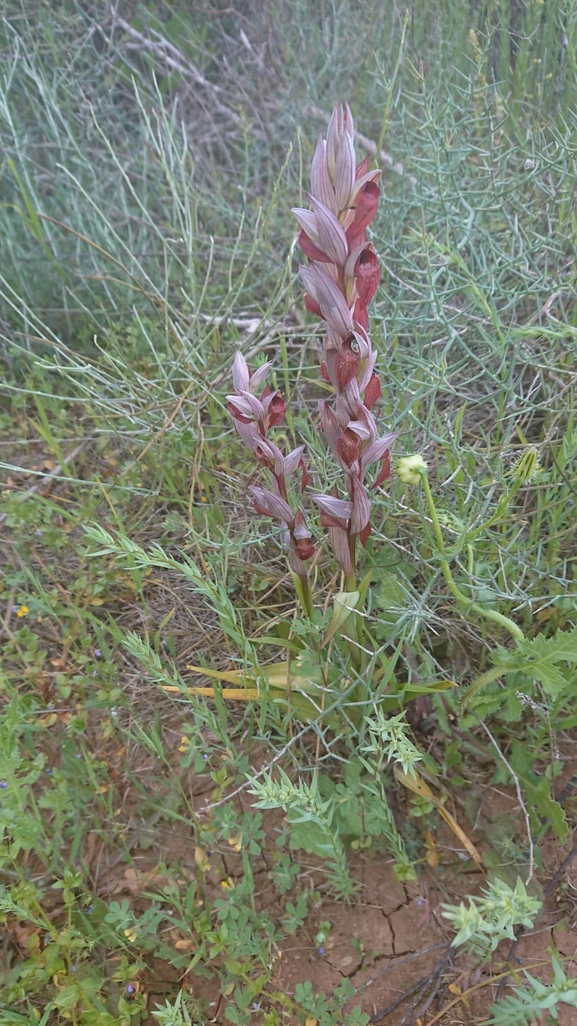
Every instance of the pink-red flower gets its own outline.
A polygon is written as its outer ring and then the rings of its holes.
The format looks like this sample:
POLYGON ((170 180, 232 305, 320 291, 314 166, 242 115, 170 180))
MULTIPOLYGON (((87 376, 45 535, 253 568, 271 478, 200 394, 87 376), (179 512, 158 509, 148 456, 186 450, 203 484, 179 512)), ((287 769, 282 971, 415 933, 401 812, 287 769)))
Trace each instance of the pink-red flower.
POLYGON ((376 357, 370 338, 368 308, 378 289, 380 273, 376 252, 367 235, 367 228, 377 212, 380 195, 378 170, 370 171, 368 156, 356 166, 354 148, 354 125, 349 107, 336 104, 325 138, 319 137, 311 166, 310 209, 297 208, 293 211, 300 227, 298 242, 309 263, 299 269, 306 290, 305 305, 327 325, 320 371, 324 379, 332 384, 336 397, 334 407, 324 400, 319 405, 321 426, 331 450, 344 475, 348 499, 324 494, 312 496, 321 511, 321 522, 328 531, 335 556, 346 574, 352 574, 354 543, 357 536, 364 545, 370 533, 370 502, 368 490, 383 482, 390 473, 390 450, 396 435, 388 434, 379 437, 371 411, 381 394, 381 382, 375 370, 376 357), (375 462, 379 466, 371 485, 366 484, 367 469, 375 462))

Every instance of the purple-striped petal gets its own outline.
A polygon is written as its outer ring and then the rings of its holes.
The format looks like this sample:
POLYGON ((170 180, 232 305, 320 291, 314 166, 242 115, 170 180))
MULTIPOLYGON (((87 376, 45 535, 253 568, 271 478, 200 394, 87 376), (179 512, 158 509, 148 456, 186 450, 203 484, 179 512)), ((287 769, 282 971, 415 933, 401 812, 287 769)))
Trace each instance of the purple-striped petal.
POLYGON ((350 575, 354 573, 354 568, 352 560, 348 534, 346 530, 334 527, 328 527, 328 533, 331 546, 336 561, 345 574, 350 575))
POLYGON ((295 473, 299 465, 305 446, 301 445, 293 450, 285 457, 283 457, 284 463, 284 475, 288 477, 295 473))
POLYGON ((273 361, 268 361, 254 371, 250 379, 249 385, 249 389, 252 393, 256 393, 260 389, 267 377, 271 367, 273 366, 273 361))
POLYGON ((353 508, 353 503, 347 500, 342 500, 326 494, 320 494, 311 496, 312 500, 318 505, 322 512, 326 513, 330 516, 341 520, 348 521, 351 516, 353 508))
POLYGON ((376 169, 365 174, 355 181, 353 191, 352 189, 351 203, 353 202, 360 189, 369 182, 377 182, 381 175, 381 169, 376 169))
POLYGON ((257 486, 250 486, 249 490, 254 500, 257 511, 270 516, 281 523, 289 524, 293 521, 294 517, 293 511, 286 501, 268 489, 257 486))
POLYGON ((340 138, 342 131, 343 116, 341 104, 335 104, 327 129, 326 144, 327 162, 330 174, 334 181, 336 169, 336 163, 340 138))
POLYGON ((264 416, 264 409, 262 403, 248 392, 244 392, 240 395, 231 395, 227 396, 227 402, 240 412, 243 416, 253 417, 258 420, 264 416))
POLYGON ((319 235, 316 214, 310 210, 305 208, 291 208, 291 211, 305 232, 316 245, 319 245, 319 235))
POLYGON ((358 380, 359 390, 361 393, 365 390, 371 379, 376 361, 377 355, 376 350, 373 350, 370 344, 370 340, 368 340, 370 346, 365 365, 361 374, 358 380))
POLYGON ((356 166, 353 140, 347 131, 341 138, 336 160, 335 177, 335 193, 339 212, 344 210, 348 207, 355 182, 355 176, 356 166))
POLYGON ((252 422, 246 423, 239 420, 234 421, 237 433, 245 445, 254 453, 263 441, 256 425, 252 422))
POLYGON ((284 456, 280 449, 272 442, 267 439, 261 439, 258 448, 257 454, 265 458, 268 462, 269 468, 273 470, 274 474, 278 477, 282 476, 284 472, 284 456))
POLYGON ((361 458, 362 465, 365 467, 372 463, 377 462, 390 450, 399 433, 391 433, 376 439, 364 448, 361 458))
POLYGON ((317 144, 311 167, 311 194, 335 214, 339 213, 336 202, 335 191, 329 175, 326 150, 326 142, 319 133, 319 138, 317 144))
POLYGON ((309 267, 300 267, 300 275, 307 291, 318 304, 324 318, 342 340, 352 331, 352 314, 342 293, 325 268, 315 264, 309 267))
POLYGON ((313 196, 309 198, 316 217, 319 248, 335 263, 340 266, 344 265, 347 259, 348 246, 344 230, 336 217, 331 210, 313 196))
POLYGON ((233 387, 237 393, 249 390, 250 373, 245 358, 239 350, 235 356, 232 368, 232 373, 233 387))
POLYGON ((330 448, 334 455, 337 455, 337 443, 342 433, 342 429, 333 410, 325 400, 319 400, 319 411, 321 422, 321 427, 326 438, 330 448))
POLYGON ((366 441, 371 437, 371 432, 366 422, 362 420, 350 420, 347 427, 357 435, 361 440, 366 441))
POLYGON ((351 279, 354 277, 355 266, 359 258, 364 251, 364 250, 373 245, 369 242, 365 241, 352 250, 347 257, 344 269, 345 277, 351 279))
POLYGON ((350 531, 352 535, 360 534, 370 521, 370 516, 371 502, 365 488, 359 480, 355 478, 353 488, 352 511, 350 521, 350 531))

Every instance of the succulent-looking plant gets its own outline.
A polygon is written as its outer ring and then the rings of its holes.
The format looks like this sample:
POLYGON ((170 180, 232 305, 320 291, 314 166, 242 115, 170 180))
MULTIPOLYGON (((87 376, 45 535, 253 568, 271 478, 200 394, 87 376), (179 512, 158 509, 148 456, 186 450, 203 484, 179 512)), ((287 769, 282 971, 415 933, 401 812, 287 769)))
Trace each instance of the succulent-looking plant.
MULTIPOLYGON (((299 269, 306 290, 305 307, 323 319, 326 327, 320 375, 334 387, 335 402, 319 401, 320 423, 329 447, 345 478, 346 499, 335 490, 310 496, 320 510, 321 523, 327 530, 335 559, 344 574, 347 593, 355 590, 356 539, 365 544, 371 532, 371 504, 367 482, 367 470, 373 463, 379 467, 369 488, 379 486, 390 474, 390 450, 396 434, 379 436, 372 409, 381 394, 381 383, 375 370, 376 356, 369 334, 368 307, 377 290, 380 276, 376 253, 366 231, 378 208, 380 171, 368 169, 369 157, 355 165, 353 120, 349 107, 336 104, 325 138, 319 136, 311 168, 310 209, 296 208, 292 210, 300 225, 298 242, 309 263, 299 269)), ((271 487, 251 487, 255 510, 273 518, 284 527, 290 568, 300 583, 300 592, 306 611, 310 613, 311 603, 306 564, 316 549, 302 509, 291 506, 286 480, 301 470, 301 493, 305 489, 308 478, 301 445, 286 456, 267 437, 267 432, 283 418, 286 409, 281 395, 266 386, 258 398, 257 394, 272 364, 268 363, 251 374, 242 355, 238 352, 233 365, 234 395, 228 396, 228 408, 235 421, 236 431, 261 464, 271 472, 271 487)))

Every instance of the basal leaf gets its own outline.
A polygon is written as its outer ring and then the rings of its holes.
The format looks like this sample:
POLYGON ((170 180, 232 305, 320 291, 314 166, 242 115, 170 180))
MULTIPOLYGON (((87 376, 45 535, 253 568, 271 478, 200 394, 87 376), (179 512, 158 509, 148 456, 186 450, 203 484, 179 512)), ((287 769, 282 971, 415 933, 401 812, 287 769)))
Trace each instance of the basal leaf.
POLYGON ((577 664, 577 626, 570 631, 559 631, 550 638, 538 635, 531 640, 518 641, 516 649, 506 654, 502 661, 503 670, 508 673, 519 671, 541 683, 546 694, 554 698, 570 683, 560 664, 577 664))

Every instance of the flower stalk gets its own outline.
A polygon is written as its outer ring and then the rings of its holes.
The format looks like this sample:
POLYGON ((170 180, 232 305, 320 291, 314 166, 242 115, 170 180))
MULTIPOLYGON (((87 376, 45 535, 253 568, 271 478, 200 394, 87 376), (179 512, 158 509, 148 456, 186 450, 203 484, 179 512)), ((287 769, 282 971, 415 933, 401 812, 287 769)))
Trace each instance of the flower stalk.
POLYGON ((524 640, 524 633, 510 618, 501 613, 470 600, 459 588, 455 581, 450 568, 441 527, 428 477, 426 462, 421 459, 420 463, 413 468, 414 473, 418 476, 423 487, 426 502, 432 523, 442 570, 445 581, 451 593, 461 606, 497 623, 508 631, 517 640, 524 640))
POLYGON ((336 104, 325 138, 319 136, 312 164, 309 197, 311 209, 293 208, 300 227, 298 242, 309 263, 299 269, 306 290, 305 307, 326 322, 320 375, 333 386, 335 402, 319 401, 320 426, 343 477, 347 498, 340 497, 337 489, 311 496, 319 509, 336 560, 344 574, 346 591, 356 591, 356 559, 357 539, 364 546, 371 532, 371 505, 369 490, 383 483, 390 475, 390 451, 396 434, 379 435, 372 410, 381 393, 381 382, 375 370, 376 356, 370 337, 368 308, 379 286, 380 274, 376 252, 366 232, 377 211, 380 197, 379 170, 370 171, 368 157, 356 165, 354 149, 354 125, 349 107, 336 104), (378 469, 370 486, 367 481, 367 470, 374 463, 378 469))
MULTIPOLYGON (((376 355, 370 337, 368 308, 379 286, 380 274, 376 252, 366 232, 377 211, 380 195, 378 170, 369 171, 369 157, 357 164, 354 149, 354 127, 350 107, 336 104, 325 138, 319 137, 312 162, 309 193, 310 209, 295 208, 293 212, 299 224, 298 243, 308 262, 299 272, 306 289, 305 307, 326 322, 320 376, 333 387, 334 401, 319 401, 320 426, 342 477, 342 486, 311 494, 336 561, 343 574, 345 594, 357 592, 357 544, 365 545, 371 532, 371 492, 390 476, 390 451, 397 434, 379 435, 372 409, 381 395, 381 382, 375 369, 376 355)), ((238 352, 233 367, 234 394, 227 396, 228 408, 240 437, 269 476, 268 487, 257 485, 249 488, 256 511, 273 519, 283 530, 289 566, 300 602, 309 618, 313 615, 311 588, 306 565, 316 550, 303 509, 291 497, 295 490, 290 481, 300 473, 300 490, 303 495, 309 479, 301 445, 285 456, 268 435, 286 413, 283 397, 265 384, 271 366, 270 362, 251 373, 242 355, 238 352)), ((353 666, 361 669, 362 618, 355 614, 351 619, 356 637, 349 645, 353 666)))

